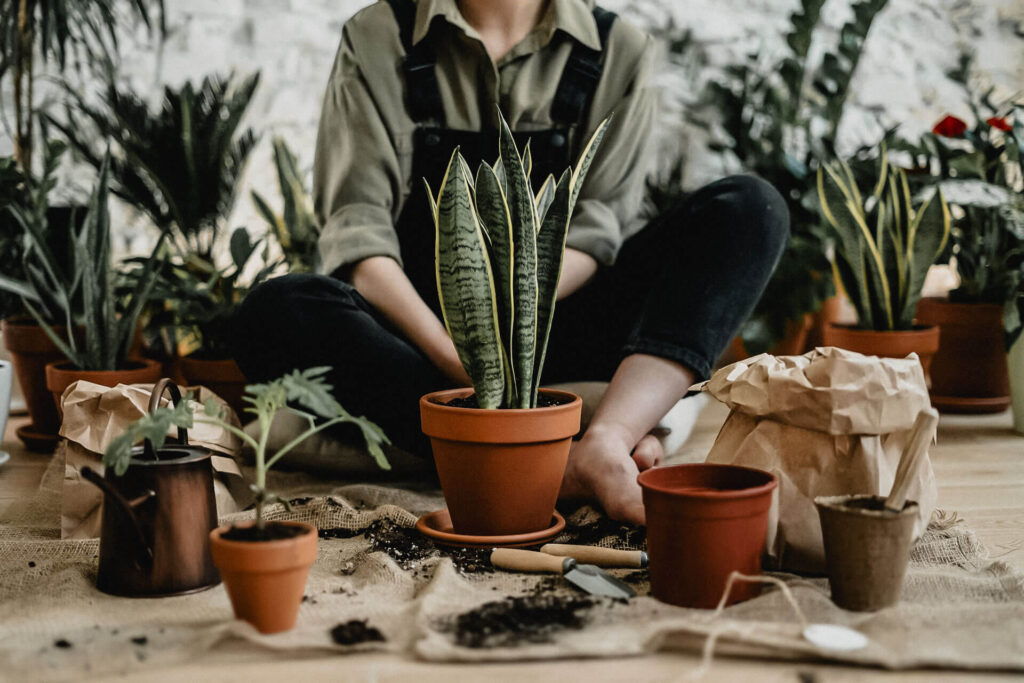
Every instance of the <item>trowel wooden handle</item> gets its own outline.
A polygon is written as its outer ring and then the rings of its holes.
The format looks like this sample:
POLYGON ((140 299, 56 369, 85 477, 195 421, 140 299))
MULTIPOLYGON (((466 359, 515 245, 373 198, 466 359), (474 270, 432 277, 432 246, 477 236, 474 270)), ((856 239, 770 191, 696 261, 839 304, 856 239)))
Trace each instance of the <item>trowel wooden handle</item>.
POLYGON ((546 544, 541 548, 541 552, 557 556, 573 558, 582 564, 591 564, 599 567, 614 568, 642 568, 647 566, 647 555, 642 551, 631 551, 592 546, 564 544, 546 544))
POLYGON ((563 568, 566 558, 533 551, 503 548, 499 548, 492 551, 490 560, 493 565, 500 568, 515 571, 563 573, 563 568))
POLYGON ((918 414, 908 442, 904 449, 899 462, 892 489, 885 502, 885 507, 890 510, 898 512, 902 510, 906 502, 910 488, 922 461, 935 434, 939 419, 939 413, 933 408, 926 408, 918 414))

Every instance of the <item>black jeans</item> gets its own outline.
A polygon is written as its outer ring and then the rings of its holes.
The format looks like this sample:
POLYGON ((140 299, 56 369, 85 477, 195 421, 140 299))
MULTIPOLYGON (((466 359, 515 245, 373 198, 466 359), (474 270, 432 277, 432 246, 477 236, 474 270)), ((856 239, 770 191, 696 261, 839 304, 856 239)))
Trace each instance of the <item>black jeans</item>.
MULTIPOLYGON (((781 196, 768 183, 749 176, 735 176, 715 182, 690 195, 624 243, 614 267, 600 269, 591 283, 557 304, 543 377, 545 383, 579 380, 609 380, 622 358, 639 352, 676 361, 692 370, 697 381, 706 378, 717 358, 755 306, 788 240, 789 213, 781 196)), ((379 424, 397 446, 413 452, 430 453, 419 427, 418 398, 451 384, 410 341, 388 323, 351 285, 329 276, 295 274, 273 279, 252 290, 234 320, 234 357, 249 380, 261 383, 299 367, 332 366, 329 378, 339 402, 356 415, 364 415, 379 424)))

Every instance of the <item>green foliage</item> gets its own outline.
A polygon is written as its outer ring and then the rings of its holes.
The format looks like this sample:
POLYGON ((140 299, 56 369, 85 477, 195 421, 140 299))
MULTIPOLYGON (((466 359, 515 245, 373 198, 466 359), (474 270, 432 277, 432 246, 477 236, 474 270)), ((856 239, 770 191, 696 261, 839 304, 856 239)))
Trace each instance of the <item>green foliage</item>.
POLYGON ((144 439, 150 440, 156 450, 163 444, 169 431, 175 427, 191 428, 194 423, 214 425, 234 434, 254 450, 255 458, 255 482, 252 487, 256 494, 257 526, 263 527, 263 506, 279 498, 266 491, 266 473, 275 463, 308 438, 337 424, 348 423, 358 427, 372 456, 380 468, 386 470, 391 469, 382 448, 391 442, 377 425, 365 418, 352 416, 334 398, 324 376, 331 370, 326 366, 289 373, 271 382, 247 386, 244 400, 250 405, 245 410, 256 419, 261 430, 254 438, 230 423, 217 402, 211 399, 204 404, 203 418, 195 419, 192 397, 188 395, 174 407, 161 407, 137 420, 121 435, 111 442, 104 456, 104 465, 120 475, 126 471, 130 463, 132 445, 144 439), (291 441, 271 455, 266 447, 270 428, 277 411, 289 411, 307 420, 309 427, 291 441))
POLYGON ((277 239, 290 272, 314 272, 319 263, 318 243, 321 227, 312 207, 309 193, 297 165, 295 157, 282 138, 276 136, 273 141, 274 161, 277 172, 279 192, 282 198, 282 209, 280 214, 276 213, 262 196, 254 191, 250 194, 255 206, 268 225, 269 232, 277 239))
POLYGON ((482 408, 534 408, 548 341, 570 217, 584 179, 608 124, 603 121, 588 142, 574 171, 567 170, 557 182, 549 175, 535 197, 529 178, 531 165, 528 143, 521 156, 508 127, 499 111, 500 127, 499 157, 493 166, 481 164, 475 180, 457 148, 453 153, 436 199, 429 197, 437 231, 436 258, 438 287, 445 323, 463 365, 472 380, 478 405, 482 408))
MULTIPOLYGON (((7 211, 7 207, 13 205, 24 206, 26 202, 26 182, 13 157, 1 157, 0 162, 0 278, 24 279, 22 263, 23 255, 23 242, 21 232, 14 220, 7 211)), ((0 319, 10 318, 24 311, 19 297, 5 290, 0 285, 0 319)))
POLYGON ((211 262, 223 221, 232 208, 242 169, 257 139, 251 129, 240 130, 241 121, 260 79, 258 73, 234 82, 231 77, 207 76, 198 88, 189 81, 179 89, 166 86, 161 107, 154 112, 140 96, 117 87, 111 77, 106 84, 100 108, 89 105, 79 93, 68 90, 72 103, 66 107, 66 123, 47 118, 63 132, 77 152, 98 169, 102 163, 102 140, 112 141, 119 154, 110 160, 111 191, 149 216, 159 229, 173 228, 173 242, 179 254, 195 254, 211 262))
POLYGON ((857 310, 860 328, 876 330, 904 330, 912 328, 914 316, 928 270, 945 247, 950 232, 950 213, 940 189, 918 206, 914 205, 905 171, 887 161, 884 145, 878 157, 878 170, 869 194, 863 194, 848 164, 842 161, 825 165, 818 170, 817 183, 822 212, 837 237, 834 263, 845 290, 857 310))
MULTIPOLYGON (((733 153, 745 169, 770 182, 786 200, 791 218, 791 241, 781 259, 775 275, 740 335, 751 354, 768 350, 782 337, 788 320, 799 320, 804 314, 816 312, 834 290, 831 267, 825 253, 829 235, 820 222, 814 188, 815 171, 822 162, 835 158, 835 137, 841 123, 850 86, 872 24, 888 0, 859 0, 853 3, 853 18, 841 27, 838 44, 826 49, 820 64, 810 61, 810 45, 817 39, 824 0, 801 0, 799 8, 790 15, 790 27, 785 37, 786 51, 780 56, 763 58, 760 53, 751 54, 745 62, 728 66, 722 78, 711 80, 704 98, 725 137, 712 143, 712 151, 733 153)), ((709 121, 697 121, 700 125, 711 126, 709 121)))

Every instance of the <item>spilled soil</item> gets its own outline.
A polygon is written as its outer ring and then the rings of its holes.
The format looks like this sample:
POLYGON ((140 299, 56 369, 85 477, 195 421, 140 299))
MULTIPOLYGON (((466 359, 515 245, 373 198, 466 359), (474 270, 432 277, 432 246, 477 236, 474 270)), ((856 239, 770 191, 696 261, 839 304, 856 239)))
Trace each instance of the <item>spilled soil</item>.
POLYGON ((330 630, 331 636, 334 642, 339 645, 349 646, 369 642, 383 642, 387 640, 378 629, 369 625, 366 620, 351 620, 347 622, 340 623, 330 630))
POLYGON ((487 603, 475 609, 450 618, 437 626, 440 631, 452 634, 460 646, 472 648, 511 647, 526 643, 549 643, 555 634, 567 630, 581 630, 586 623, 585 612, 594 606, 595 602, 589 598, 557 596, 542 594, 508 598, 487 603))

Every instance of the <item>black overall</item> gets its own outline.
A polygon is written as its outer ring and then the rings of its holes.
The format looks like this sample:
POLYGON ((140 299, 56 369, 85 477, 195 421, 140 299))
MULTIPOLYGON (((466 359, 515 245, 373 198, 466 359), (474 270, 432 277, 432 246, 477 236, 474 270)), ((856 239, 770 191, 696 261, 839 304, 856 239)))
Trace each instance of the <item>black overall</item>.
MULTIPOLYGON (((414 0, 388 0, 396 18, 406 55, 403 65, 408 113, 416 124, 410 192, 396 224, 404 270, 419 294, 437 316, 441 315, 436 283, 434 256, 435 231, 423 179, 437 192, 453 151, 457 146, 474 173, 481 160, 491 164, 497 159, 498 137, 496 127, 479 131, 459 130, 446 127, 430 34, 414 46, 412 40, 416 8, 414 0)), ((512 132, 521 153, 530 139, 532 166, 531 179, 536 190, 550 173, 556 179, 575 162, 575 155, 570 153, 585 130, 591 100, 602 73, 603 53, 576 42, 561 78, 551 108, 551 117, 556 126, 545 131, 512 132)), ((617 15, 596 6, 593 12, 602 46, 606 44, 608 35, 617 15)))

